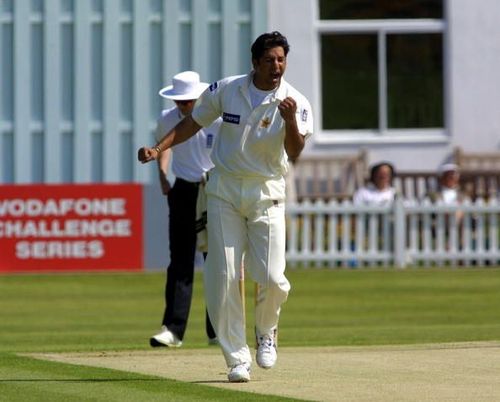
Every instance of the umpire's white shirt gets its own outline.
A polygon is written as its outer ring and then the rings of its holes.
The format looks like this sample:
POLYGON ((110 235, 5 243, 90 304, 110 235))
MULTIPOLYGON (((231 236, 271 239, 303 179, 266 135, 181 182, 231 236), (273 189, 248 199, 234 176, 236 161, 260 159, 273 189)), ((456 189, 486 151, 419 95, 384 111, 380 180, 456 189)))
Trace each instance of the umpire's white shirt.
MULTIPOLYGON (((191 182, 199 182, 203 176, 204 173, 213 168, 213 164, 210 157, 213 147, 220 125, 220 119, 209 126, 198 131, 198 133, 186 141, 172 147, 172 163, 171 168, 172 172, 175 176, 191 182)), ((162 111, 157 123, 155 139, 160 142, 164 135, 179 123, 184 117, 176 106, 162 111)))
POLYGON ((253 73, 248 75, 229 77, 214 83, 200 97, 192 113, 193 119, 202 126, 207 126, 221 115, 223 121, 211 157, 217 169, 222 173, 241 178, 250 177, 268 179, 279 179, 288 171, 288 158, 284 149, 285 124, 278 109, 279 103, 288 96, 294 98, 297 104, 297 120, 299 131, 303 136, 309 136, 313 130, 313 121, 311 108, 307 99, 282 78, 279 88, 264 100, 262 104, 253 109, 251 103, 249 91, 249 86, 253 78, 253 73))

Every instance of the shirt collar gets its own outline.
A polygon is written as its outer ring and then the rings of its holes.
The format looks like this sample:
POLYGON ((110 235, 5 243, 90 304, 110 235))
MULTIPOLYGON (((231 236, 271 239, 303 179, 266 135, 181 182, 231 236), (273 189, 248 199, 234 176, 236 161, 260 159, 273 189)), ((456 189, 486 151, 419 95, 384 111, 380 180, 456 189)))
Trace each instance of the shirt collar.
MULTIPOLYGON (((284 100, 287 96, 286 91, 286 87, 287 85, 285 80, 283 76, 282 75, 280 82, 280 84, 275 92, 270 99, 270 103, 274 102, 275 101, 280 101, 284 100)), ((241 88, 244 94, 248 97, 249 97, 249 87, 253 80, 254 73, 253 69, 247 76, 247 80, 243 84, 242 82, 241 88)))

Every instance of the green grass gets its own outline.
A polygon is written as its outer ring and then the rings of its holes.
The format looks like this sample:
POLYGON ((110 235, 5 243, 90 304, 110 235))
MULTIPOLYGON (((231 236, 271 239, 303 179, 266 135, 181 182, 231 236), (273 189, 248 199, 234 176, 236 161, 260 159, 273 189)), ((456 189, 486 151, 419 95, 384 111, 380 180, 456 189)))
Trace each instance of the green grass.
POLYGON ((280 323, 280 341, 287 345, 365 345, 488 340, 499 339, 500 335, 500 269, 450 269, 444 270, 408 269, 404 270, 356 270, 326 271, 304 270, 293 272, 290 276, 293 286, 280 323))
MULTIPOLYGON (((163 309, 164 273, 110 274, 26 275, 0 276, 0 401, 65 401, 69 400, 124 401, 172 400, 181 401, 232 400, 262 400, 262 396, 173 381, 139 374, 41 361, 17 355, 23 352, 101 351, 149 349, 148 339, 159 327, 163 309)), ((376 270, 331 270, 323 269, 305 269, 289 270, 287 275, 292 285, 290 296, 283 308, 280 324, 280 346, 378 345, 490 340, 500 340, 500 268, 376 270)), ((190 320, 183 348, 207 348, 204 330, 204 306, 200 273, 197 274, 190 320)), ((248 334, 250 342, 253 322, 253 285, 247 282, 248 334)), ((267 402, 287 399, 265 396, 267 402)))

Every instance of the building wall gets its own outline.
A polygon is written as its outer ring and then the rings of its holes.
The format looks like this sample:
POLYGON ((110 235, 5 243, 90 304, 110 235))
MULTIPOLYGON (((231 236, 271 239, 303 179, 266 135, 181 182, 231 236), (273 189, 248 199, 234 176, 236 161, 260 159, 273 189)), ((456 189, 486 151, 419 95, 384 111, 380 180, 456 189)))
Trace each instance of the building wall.
POLYGON ((367 150, 369 161, 390 160, 400 169, 433 170, 451 157, 453 147, 460 146, 467 150, 485 152, 500 149, 500 92, 496 90, 500 85, 500 27, 496 22, 500 16, 500 2, 493 0, 478 1, 472 0, 445 0, 446 24, 444 35, 445 49, 445 68, 446 118, 445 137, 431 142, 419 141, 405 141, 355 142, 342 141, 326 144, 319 140, 322 134, 318 122, 320 75, 317 53, 318 35, 316 31, 316 1, 288 0, 273 0, 268 3, 269 10, 268 19, 269 28, 279 30, 288 37, 291 47, 288 62, 287 79, 308 97, 315 111, 316 129, 315 135, 308 142, 304 155, 323 155, 356 153, 361 147, 367 150))
MULTIPOLYGON (((290 0, 194 0, 190 1, 170 0, 143 1, 131 0, 64 1, 60 0, 5 0, 0 10, 0 183, 119 182, 130 181, 151 182, 155 180, 154 167, 135 164, 135 148, 151 141, 157 115, 162 107, 171 106, 157 97, 157 90, 168 83, 173 73, 185 69, 195 69, 201 73, 202 79, 212 81, 222 76, 246 72, 250 66, 249 45, 260 32, 277 29, 289 37, 291 45, 287 78, 310 99, 316 113, 319 109, 319 87, 318 34, 316 30, 316 1, 290 0)), ((447 121, 445 139, 431 142, 341 142, 327 143, 320 141, 321 129, 308 142, 305 154, 353 153, 362 147, 368 150, 370 160, 390 159, 403 169, 433 169, 440 163, 450 157, 453 147, 458 145, 470 151, 487 151, 500 148, 500 91, 500 26, 497 22, 500 12, 500 3, 495 0, 446 0, 445 56, 447 121)))
MULTIPOLYGON (((289 38, 291 45, 287 79, 310 99, 317 114, 319 109, 319 87, 318 34, 316 30, 317 1, 289 0, 191 0, 158 0, 152 1, 130 0, 65 1, 59 0, 5 0, 0 10, 0 183, 121 182, 134 181, 150 183, 155 181, 154 166, 141 166, 134 161, 137 146, 151 142, 156 118, 161 108, 172 105, 161 101, 157 94, 158 88, 168 84, 173 73, 186 69, 196 69, 207 82, 222 76, 246 72, 250 66, 249 45, 258 34, 267 30, 280 30, 289 38)), ((445 56, 447 125, 444 138, 431 142, 393 142, 389 140, 369 143, 340 141, 329 143, 320 140, 322 134, 317 123, 316 135, 308 142, 305 154, 355 153, 361 148, 367 149, 370 161, 389 159, 402 169, 432 169, 450 157, 453 147, 458 145, 470 151, 487 151, 500 148, 500 91, 500 26, 500 3, 495 0, 446 0, 445 56)))
POLYGON ((172 105, 163 102, 157 93, 162 86, 168 85, 175 72, 190 69, 197 70, 204 81, 212 82, 223 76, 246 72, 250 67, 249 45, 266 27, 266 0, 150 0, 2 0, 0 9, 0 183, 25 183, 150 182, 156 179, 155 166, 142 166, 136 162, 136 150, 141 145, 151 143, 157 116, 163 107, 172 105))
POLYGON ((450 56, 451 109, 453 143, 471 151, 478 151, 482 152, 500 150, 500 90, 500 26, 498 22, 500 15, 500 2, 493 0, 483 0, 479 2, 471 0, 454 0, 449 2, 449 14, 450 56))

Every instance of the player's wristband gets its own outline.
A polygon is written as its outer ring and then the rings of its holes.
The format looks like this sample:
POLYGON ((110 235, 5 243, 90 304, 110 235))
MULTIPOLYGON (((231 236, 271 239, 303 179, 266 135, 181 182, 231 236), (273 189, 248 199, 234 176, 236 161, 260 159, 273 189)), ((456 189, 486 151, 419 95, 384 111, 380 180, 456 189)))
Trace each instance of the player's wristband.
POLYGON ((162 152, 160 147, 158 146, 160 145, 156 145, 154 148, 158 155, 159 154, 162 152))

